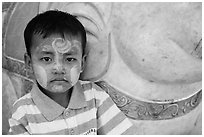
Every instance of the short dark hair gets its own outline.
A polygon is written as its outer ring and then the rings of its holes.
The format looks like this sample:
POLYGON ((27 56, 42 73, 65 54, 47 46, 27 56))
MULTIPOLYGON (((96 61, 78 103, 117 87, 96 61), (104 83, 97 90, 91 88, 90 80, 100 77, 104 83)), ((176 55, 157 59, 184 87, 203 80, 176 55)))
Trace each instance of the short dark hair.
POLYGON ((26 48, 27 53, 30 57, 31 55, 32 39, 34 34, 38 34, 42 36, 42 38, 44 38, 48 37, 52 34, 60 34, 64 39, 64 35, 67 34, 76 35, 80 34, 82 39, 82 57, 85 53, 86 41, 86 32, 83 26, 76 18, 76 17, 68 13, 57 10, 50 10, 43 13, 39 14, 32 19, 27 25, 24 31, 24 37, 26 48))

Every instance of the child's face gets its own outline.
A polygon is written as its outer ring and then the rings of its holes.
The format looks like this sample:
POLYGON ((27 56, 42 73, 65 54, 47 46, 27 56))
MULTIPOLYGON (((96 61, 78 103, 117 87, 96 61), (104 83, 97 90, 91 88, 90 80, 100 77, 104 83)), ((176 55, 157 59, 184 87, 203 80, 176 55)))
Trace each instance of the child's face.
POLYGON ((79 78, 80 73, 82 70, 83 63, 84 61, 82 57, 82 51, 81 38, 78 34, 78 36, 73 36, 67 35, 66 34, 64 39, 59 36, 61 35, 52 35, 49 37, 45 39, 43 39, 39 36, 35 35, 33 39, 33 47, 31 50, 31 62, 35 77, 38 83, 44 88, 51 92, 57 93, 61 93, 66 91, 76 84, 79 78))

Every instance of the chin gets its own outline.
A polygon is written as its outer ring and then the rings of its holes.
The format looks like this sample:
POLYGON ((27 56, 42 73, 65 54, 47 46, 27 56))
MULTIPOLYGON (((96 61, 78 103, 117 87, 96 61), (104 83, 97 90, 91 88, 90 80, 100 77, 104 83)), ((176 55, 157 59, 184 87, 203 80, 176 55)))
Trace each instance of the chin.
POLYGON ((67 91, 71 88, 70 86, 60 85, 54 85, 52 86, 51 86, 49 90, 54 93, 63 93, 67 91))

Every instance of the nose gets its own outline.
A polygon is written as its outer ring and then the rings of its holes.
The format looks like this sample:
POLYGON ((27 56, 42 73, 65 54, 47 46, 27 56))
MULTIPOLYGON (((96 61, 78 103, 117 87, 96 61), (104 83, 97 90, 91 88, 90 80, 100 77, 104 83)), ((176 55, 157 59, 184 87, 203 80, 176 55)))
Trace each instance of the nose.
POLYGON ((59 62, 55 62, 53 68, 53 73, 56 74, 65 74, 65 68, 63 64, 59 62))

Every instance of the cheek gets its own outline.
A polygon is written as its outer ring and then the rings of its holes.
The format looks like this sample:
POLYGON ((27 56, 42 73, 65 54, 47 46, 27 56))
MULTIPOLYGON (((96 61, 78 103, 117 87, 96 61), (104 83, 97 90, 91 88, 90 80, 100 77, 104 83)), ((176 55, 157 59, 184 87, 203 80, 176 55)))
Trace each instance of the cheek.
POLYGON ((79 68, 75 66, 72 68, 71 67, 70 74, 70 78, 72 86, 76 84, 79 78, 80 72, 79 68))
POLYGON ((46 71, 43 67, 38 65, 34 65, 33 68, 34 66, 34 72, 36 79, 41 86, 45 88, 46 86, 47 88, 47 75, 46 71))

